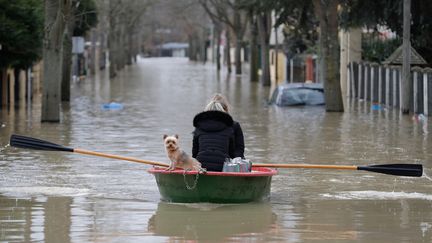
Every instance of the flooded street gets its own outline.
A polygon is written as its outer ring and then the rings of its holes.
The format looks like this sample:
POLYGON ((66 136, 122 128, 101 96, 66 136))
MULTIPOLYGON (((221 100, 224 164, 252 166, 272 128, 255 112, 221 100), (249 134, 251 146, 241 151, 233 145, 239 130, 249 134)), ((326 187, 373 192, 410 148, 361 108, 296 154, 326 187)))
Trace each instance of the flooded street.
POLYGON ((246 74, 240 77, 223 73, 218 75, 213 64, 196 64, 180 58, 139 59, 138 64, 127 68, 109 83, 104 73, 72 85, 70 106, 63 106, 62 123, 40 123, 40 104, 36 98, 32 109, 0 110, 0 242, 177 242, 185 240, 227 242, 432 242, 432 168, 431 118, 425 123, 413 121, 410 116, 401 116, 395 109, 372 110, 367 103, 349 103, 346 113, 326 113, 323 107, 278 107, 267 104, 269 90, 256 83, 250 83, 246 74), (181 148, 190 153, 192 145, 192 120, 195 114, 201 111, 215 92, 226 95, 231 104, 234 119, 240 122, 245 135, 246 157, 257 163, 299 163, 347 165, 362 165, 404 163, 420 163, 424 165, 426 175, 420 178, 391 176, 372 172, 306 169, 279 169, 279 174, 273 177, 270 202, 223 205, 217 204, 174 204, 161 202, 154 176, 147 172, 150 166, 131 162, 69 153, 40 151, 12 148, 8 146, 10 134, 18 134, 39 138, 71 147, 168 163, 162 140, 163 134, 179 134, 181 148), (100 105, 113 101, 124 105, 122 110, 103 110, 100 105))

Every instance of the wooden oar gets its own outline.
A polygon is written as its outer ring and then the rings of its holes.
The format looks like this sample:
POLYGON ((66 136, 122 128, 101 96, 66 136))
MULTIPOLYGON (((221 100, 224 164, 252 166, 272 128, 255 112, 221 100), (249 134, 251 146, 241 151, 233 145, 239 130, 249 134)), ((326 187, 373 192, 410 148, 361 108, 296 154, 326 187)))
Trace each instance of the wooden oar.
POLYGON ((402 176, 421 177, 423 173, 423 169, 421 164, 392 164, 372 165, 366 166, 344 165, 330 165, 308 164, 256 164, 254 162, 253 166, 256 167, 282 168, 294 168, 317 169, 328 169, 351 170, 361 170, 374 172, 393 175, 402 176))
MULTIPOLYGON (((421 164, 389 164, 365 166, 343 165, 328 165, 306 164, 258 164, 254 163, 253 167, 285 168, 294 168, 317 169, 328 169, 351 170, 362 170, 386 174, 401 176, 421 177, 423 173, 423 169, 421 164)), ((168 167, 169 165, 164 163, 139 159, 130 157, 127 157, 109 154, 74 148, 70 148, 43 140, 19 135, 12 135, 10 139, 10 145, 15 147, 33 149, 39 150, 58 151, 73 152, 83 154, 96 156, 115 159, 124 160, 141 163, 152 165, 168 167)))
POLYGON ((167 167, 170 165, 164 163, 152 161, 145 160, 129 157, 115 155, 97 152, 81 149, 75 148, 71 148, 60 145, 46 141, 34 138, 18 135, 12 135, 10 139, 10 145, 15 147, 31 149, 39 150, 56 151, 72 152, 77 153, 96 156, 114 159, 124 160, 129 161, 146 164, 167 167))

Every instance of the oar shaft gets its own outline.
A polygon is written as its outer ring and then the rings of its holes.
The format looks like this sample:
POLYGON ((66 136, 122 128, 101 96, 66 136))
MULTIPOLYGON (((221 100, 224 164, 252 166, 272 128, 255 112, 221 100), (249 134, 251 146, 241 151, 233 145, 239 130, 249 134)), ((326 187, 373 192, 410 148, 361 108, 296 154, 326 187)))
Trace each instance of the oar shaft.
POLYGON ((421 164, 393 164, 371 165, 367 166, 343 165, 330 165, 308 164, 253 164, 253 167, 261 167, 284 168, 294 168, 317 169, 328 169, 351 170, 361 170, 391 175, 404 176, 421 177, 423 173, 423 168, 421 164))
POLYGON ((102 153, 98 152, 75 148, 74 150, 73 148, 73 152, 83 154, 96 156, 108 158, 115 159, 125 160, 140 163, 153 165, 167 167, 170 165, 164 163, 153 161, 144 160, 135 158, 122 156, 110 154, 102 153))
POLYGON ((357 170, 357 166, 343 165, 329 165, 309 164, 255 164, 254 162, 253 167, 262 167, 281 168, 296 168, 315 169, 332 169, 351 170, 357 170))

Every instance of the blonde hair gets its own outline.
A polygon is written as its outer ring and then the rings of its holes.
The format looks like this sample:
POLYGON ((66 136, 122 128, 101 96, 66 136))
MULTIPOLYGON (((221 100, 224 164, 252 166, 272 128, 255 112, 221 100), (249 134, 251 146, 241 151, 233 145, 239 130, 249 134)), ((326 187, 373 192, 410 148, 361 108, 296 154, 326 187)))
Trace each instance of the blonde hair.
POLYGON ((206 106, 204 110, 207 111, 211 110, 215 110, 224 112, 229 113, 229 104, 226 98, 220 94, 218 93, 216 94, 215 94, 211 100, 206 106))

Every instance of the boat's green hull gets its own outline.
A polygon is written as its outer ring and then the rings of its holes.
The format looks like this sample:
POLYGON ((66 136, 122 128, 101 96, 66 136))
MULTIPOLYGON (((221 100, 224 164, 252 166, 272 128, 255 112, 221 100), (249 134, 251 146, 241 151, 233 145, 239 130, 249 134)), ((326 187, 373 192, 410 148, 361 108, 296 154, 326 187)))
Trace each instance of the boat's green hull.
POLYGON ((209 172, 206 174, 198 174, 195 172, 189 172, 185 174, 181 171, 168 172, 158 169, 152 169, 149 172, 155 175, 156 180, 162 200, 171 202, 182 203, 211 202, 209 203, 242 203, 266 200, 270 197, 270 191, 272 175, 276 174, 275 170, 264 168, 259 168, 258 171, 247 173, 233 173, 209 172), (198 179, 196 180, 197 175, 198 179))

